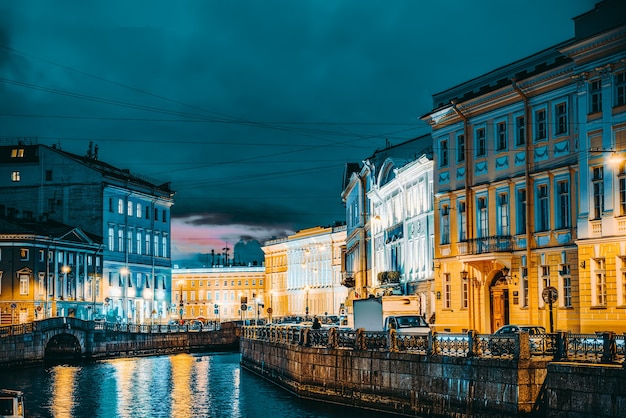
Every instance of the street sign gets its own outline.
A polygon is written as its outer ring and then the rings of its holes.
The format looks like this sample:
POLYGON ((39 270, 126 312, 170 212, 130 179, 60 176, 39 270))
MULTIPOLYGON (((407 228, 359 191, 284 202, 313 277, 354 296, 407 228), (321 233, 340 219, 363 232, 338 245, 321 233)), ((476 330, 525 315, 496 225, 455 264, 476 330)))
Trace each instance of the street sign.
POLYGON ((247 305, 244 303, 242 303, 241 306, 241 310, 243 311, 247 310, 247 305))
POLYGON ((219 314, 219 310, 218 309, 214 309, 214 313, 215 315, 219 314))
POLYGON ((219 309, 219 305, 218 304, 214 304, 214 309, 217 309, 215 310, 219 309))
POLYGON ((552 286, 545 287, 542 293, 542 297, 545 303, 551 304, 557 301, 558 297, 558 292, 556 288, 552 286))
POLYGON ((271 307, 268 307, 267 310, 266 310, 268 314, 272 314, 273 310, 271 307))

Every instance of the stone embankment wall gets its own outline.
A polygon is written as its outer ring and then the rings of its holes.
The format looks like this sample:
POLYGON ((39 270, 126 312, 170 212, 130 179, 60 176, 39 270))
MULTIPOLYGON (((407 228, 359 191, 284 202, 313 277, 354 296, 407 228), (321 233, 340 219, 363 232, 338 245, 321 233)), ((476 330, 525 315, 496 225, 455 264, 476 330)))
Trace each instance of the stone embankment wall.
POLYGON ((545 361, 428 356, 419 354, 381 351, 319 348, 254 340, 242 338, 240 344, 242 366, 269 379, 301 397, 417 417, 430 416, 453 417, 530 416, 541 412, 540 395, 547 371, 545 361))

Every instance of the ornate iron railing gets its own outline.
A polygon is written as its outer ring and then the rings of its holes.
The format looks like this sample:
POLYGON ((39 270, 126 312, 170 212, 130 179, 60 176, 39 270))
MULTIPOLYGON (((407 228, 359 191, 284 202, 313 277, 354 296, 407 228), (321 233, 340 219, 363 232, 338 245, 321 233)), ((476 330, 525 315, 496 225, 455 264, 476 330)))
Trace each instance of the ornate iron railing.
POLYGON ((308 326, 284 326, 271 325, 267 326, 243 326, 242 338, 287 344, 326 348, 407 352, 425 355, 434 355, 456 357, 478 357, 508 359, 533 358, 546 360, 603 363, 624 363, 626 335, 620 335, 610 332, 594 334, 576 334, 561 332, 553 334, 530 335, 525 333, 521 334, 503 335, 479 334, 473 331, 465 333, 447 333, 429 332, 428 334, 414 335, 403 334, 396 331, 382 332, 336 328, 313 330, 308 326))

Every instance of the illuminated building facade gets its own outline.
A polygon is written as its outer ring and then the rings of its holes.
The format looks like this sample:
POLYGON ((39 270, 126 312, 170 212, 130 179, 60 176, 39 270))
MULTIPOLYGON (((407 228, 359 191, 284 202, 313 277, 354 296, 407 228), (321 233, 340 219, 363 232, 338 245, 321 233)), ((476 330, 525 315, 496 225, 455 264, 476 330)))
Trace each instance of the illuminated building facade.
POLYGON ((85 157, 66 152, 58 148, 37 144, 35 140, 20 139, 9 145, 0 146, 0 196, 0 217, 23 219, 52 220, 74 226, 95 237, 102 246, 104 312, 111 321, 142 323, 158 318, 167 318, 171 307, 170 208, 173 203, 173 194, 168 183, 163 183, 116 168, 98 160, 97 151, 90 146, 85 157))
POLYGON ((172 284, 173 288, 171 305, 176 308, 171 313, 171 319, 180 319, 180 309, 182 308, 182 319, 187 320, 201 318, 208 320, 224 321, 254 319, 267 319, 269 303, 267 293, 265 289, 265 267, 258 267, 233 266, 228 267, 194 268, 187 269, 176 268, 172 269, 172 284))
POLYGON ((433 208, 433 180, 432 137, 428 135, 414 140, 423 147, 422 154, 416 154, 417 158, 407 163, 405 159, 389 157, 383 161, 373 184, 367 195, 370 203, 372 218, 372 251, 373 293, 379 296, 386 294, 415 294, 419 296, 419 313, 430 319, 434 311, 433 253, 434 245, 433 208))
POLYGON ((102 246, 80 229, 53 222, 42 222, 0 219, 0 324, 7 325, 28 322, 53 316, 73 316, 87 321, 103 314, 102 272, 102 246))
POLYGON ((306 317, 331 315, 340 316, 345 305, 348 294, 347 288, 341 285, 342 262, 345 249, 346 226, 315 227, 302 230, 283 239, 268 241, 262 248, 265 254, 267 291, 271 296, 270 304, 274 318, 289 316, 297 316, 306 317))
POLYGON ((586 332, 608 329, 624 332, 623 302, 616 296, 623 293, 624 283, 615 275, 622 267, 624 228, 620 229, 620 182, 623 164, 606 168, 601 150, 624 152, 623 131, 626 122, 624 102, 625 41, 624 6, 618 2, 608 1, 597 4, 594 11, 575 18, 576 37, 433 96, 434 109, 422 118, 431 124, 433 131, 435 175, 435 261, 436 329, 458 331, 470 329, 488 333, 507 323, 530 323, 556 329, 586 332))

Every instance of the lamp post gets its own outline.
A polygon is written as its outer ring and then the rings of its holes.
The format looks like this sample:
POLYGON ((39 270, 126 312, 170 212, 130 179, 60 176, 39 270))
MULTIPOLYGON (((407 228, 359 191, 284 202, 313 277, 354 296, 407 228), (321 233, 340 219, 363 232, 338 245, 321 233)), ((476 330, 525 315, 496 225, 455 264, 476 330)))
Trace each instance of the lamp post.
POLYGON ((179 295, 179 319, 181 324, 182 324, 184 311, 183 292, 183 286, 184 282, 185 281, 181 280, 178 283, 180 288, 179 295))
POLYGON ((122 298, 122 317, 124 320, 124 322, 127 322, 128 316, 128 301, 127 296, 128 298, 127 292, 128 280, 127 276, 129 273, 129 269, 126 267, 122 267, 120 270, 120 274, 123 278, 123 282, 122 291, 123 291, 122 298))
POLYGON ((306 285, 304 289, 306 294, 306 298, 305 313, 305 319, 308 319, 309 311, 309 291, 310 289, 308 285, 306 285))

